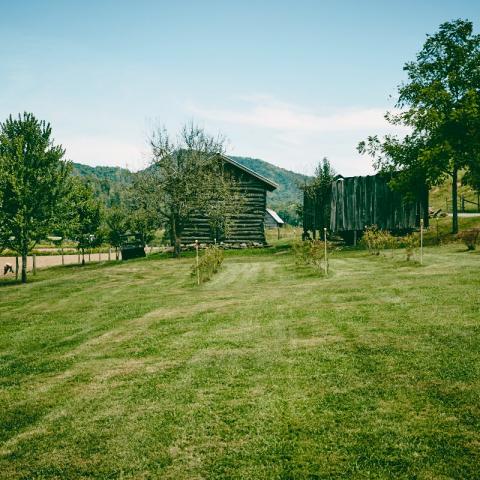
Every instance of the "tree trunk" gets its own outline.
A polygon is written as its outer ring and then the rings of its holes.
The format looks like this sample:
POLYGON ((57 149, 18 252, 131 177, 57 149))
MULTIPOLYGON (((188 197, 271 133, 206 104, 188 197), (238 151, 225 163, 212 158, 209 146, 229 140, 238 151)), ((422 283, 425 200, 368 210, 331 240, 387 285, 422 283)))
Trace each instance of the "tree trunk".
POLYGON ((83 247, 82 250, 82 265, 85 265, 85 251, 83 247))
POLYGON ((177 219, 173 218, 171 224, 171 228, 174 250, 173 255, 176 259, 180 256, 181 248, 181 241, 179 235, 178 237, 176 220, 177 219))
POLYGON ((458 168, 454 165, 452 173, 452 233, 457 235, 458 231, 458 187, 457 183, 458 179, 458 168))
POLYGON ((23 250, 22 253, 22 264, 21 277, 21 281, 22 283, 26 283, 27 281, 27 259, 28 261, 27 251, 23 250))

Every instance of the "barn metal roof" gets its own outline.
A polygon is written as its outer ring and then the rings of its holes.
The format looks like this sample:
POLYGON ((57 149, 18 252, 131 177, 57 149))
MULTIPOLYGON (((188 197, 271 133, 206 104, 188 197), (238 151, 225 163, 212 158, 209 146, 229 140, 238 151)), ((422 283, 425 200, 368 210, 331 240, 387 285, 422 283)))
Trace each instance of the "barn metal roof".
POLYGON ((267 208, 266 207, 266 212, 279 224, 283 224, 285 223, 274 210, 267 208))

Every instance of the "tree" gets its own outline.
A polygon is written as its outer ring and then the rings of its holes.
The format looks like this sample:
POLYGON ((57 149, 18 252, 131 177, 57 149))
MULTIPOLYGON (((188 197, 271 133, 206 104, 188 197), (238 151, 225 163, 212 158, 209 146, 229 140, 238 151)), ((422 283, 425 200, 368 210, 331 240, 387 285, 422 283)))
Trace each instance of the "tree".
POLYGON ((110 245, 114 246, 116 254, 117 261, 119 257, 118 250, 121 246, 123 242, 123 237, 128 229, 128 215, 126 210, 121 207, 114 207, 108 210, 107 210, 105 219, 106 227, 106 238, 110 245))
POLYGON ((101 224, 101 209, 100 204, 89 184, 84 183, 79 179, 75 178, 72 182, 70 196, 70 201, 75 213, 75 218, 72 225, 72 239, 77 242, 77 247, 82 253, 82 264, 85 265, 85 249, 89 248, 93 245, 99 228, 101 224))
POLYGON ((332 167, 328 159, 324 157, 321 162, 317 165, 314 178, 311 182, 303 186, 302 188, 307 196, 310 196, 316 206, 315 210, 315 215, 318 216, 314 221, 315 226, 321 228, 330 228, 330 209, 331 185, 336 175, 335 171, 332 167))
MULTIPOLYGON (((382 141, 376 136, 369 137, 367 141, 359 144, 359 152, 373 155, 380 170, 401 172, 401 181, 391 183, 397 188, 406 188, 424 180, 428 187, 443 183, 447 177, 451 177, 453 206, 452 233, 458 233, 458 203, 457 187, 459 170, 464 168, 468 172, 477 172, 480 159, 480 68, 480 35, 473 35, 473 24, 465 20, 455 20, 441 25, 437 33, 429 35, 421 51, 417 54, 416 61, 407 63, 404 67, 409 80, 399 86, 397 106, 401 111, 395 114, 386 113, 386 119, 393 125, 404 125, 412 131, 403 139, 387 135, 382 141)), ((471 178, 478 178, 472 174, 471 178)))
POLYGON ((136 234, 141 243, 144 247, 154 238, 156 230, 162 226, 163 218, 159 210, 159 205, 162 200, 161 185, 159 177, 159 173, 157 169, 150 168, 145 171, 135 174, 130 187, 126 196, 126 209, 128 213, 127 227, 130 232, 136 234))
POLYGON ((54 225, 58 207, 66 193, 67 180, 71 170, 71 165, 63 160, 65 152, 61 145, 54 145, 51 135, 52 131, 50 125, 44 121, 39 121, 30 113, 24 113, 15 119, 11 116, 4 122, 0 124, 0 197, 1 201, 0 218, 0 243, 14 251, 22 258, 22 284, 27 282, 27 256, 39 240, 46 237, 54 225))
POLYGON ((204 130, 191 124, 183 127, 176 141, 172 141, 164 128, 156 130, 151 139, 152 155, 152 169, 156 171, 154 179, 156 184, 154 196, 156 209, 167 228, 174 248, 174 256, 179 256, 182 234, 185 227, 192 218, 200 212, 208 215, 213 231, 228 231, 231 220, 242 204, 242 192, 231 176, 224 170, 220 155, 224 153, 224 138, 207 135, 204 130))

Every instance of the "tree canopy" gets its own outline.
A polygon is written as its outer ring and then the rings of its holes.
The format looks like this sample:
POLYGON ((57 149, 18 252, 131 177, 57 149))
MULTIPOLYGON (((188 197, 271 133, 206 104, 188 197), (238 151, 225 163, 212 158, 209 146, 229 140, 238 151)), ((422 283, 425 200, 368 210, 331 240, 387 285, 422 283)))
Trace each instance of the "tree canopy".
POLYGON ((54 145, 50 124, 36 119, 31 113, 25 113, 16 118, 10 117, 0 125, 0 241, 3 247, 7 247, 18 253, 22 259, 22 283, 27 281, 27 256, 36 243, 53 230, 58 209, 66 193, 67 181, 71 168, 70 164, 62 159, 65 152, 61 145, 54 145))
POLYGON ((381 140, 376 136, 370 136, 366 142, 361 142, 358 148, 361 153, 367 153, 374 156, 378 170, 400 172, 392 183, 395 188, 411 189, 423 181, 429 187, 444 182, 447 177, 451 177, 453 211, 452 232, 457 233, 458 227, 457 187, 459 169, 467 170, 467 178, 474 186, 478 179, 480 151, 480 35, 474 35, 472 22, 460 19, 442 24, 435 34, 427 36, 426 42, 414 61, 406 63, 403 70, 407 73, 407 81, 399 86, 397 107, 401 110, 397 113, 387 113, 386 118, 392 125, 403 125, 411 131, 403 138, 390 135, 381 140))
POLYGON ((152 169, 154 170, 155 180, 152 194, 156 200, 155 207, 165 224, 174 247, 175 256, 179 256, 182 233, 187 223, 195 214, 202 212, 207 213, 213 229, 227 230, 231 218, 241 205, 242 195, 233 178, 224 171, 221 156, 224 151, 224 138, 220 136, 215 137, 207 134, 202 128, 191 124, 183 127, 176 140, 172 140, 164 128, 157 129, 151 137, 152 157, 152 169))

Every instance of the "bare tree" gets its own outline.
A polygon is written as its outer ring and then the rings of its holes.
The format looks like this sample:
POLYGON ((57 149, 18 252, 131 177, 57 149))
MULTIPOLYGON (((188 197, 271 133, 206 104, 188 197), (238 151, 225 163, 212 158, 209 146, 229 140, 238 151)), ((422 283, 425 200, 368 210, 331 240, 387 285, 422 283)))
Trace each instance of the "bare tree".
POLYGON ((201 128, 191 123, 183 127, 176 139, 172 140, 164 128, 156 129, 150 140, 152 151, 152 165, 156 186, 155 197, 158 211, 168 229, 174 249, 174 256, 179 256, 182 234, 185 227, 195 215, 201 213, 206 214, 212 227, 228 231, 230 221, 241 206, 242 193, 235 181, 225 170, 222 159, 225 141, 223 136, 210 136, 201 128))

